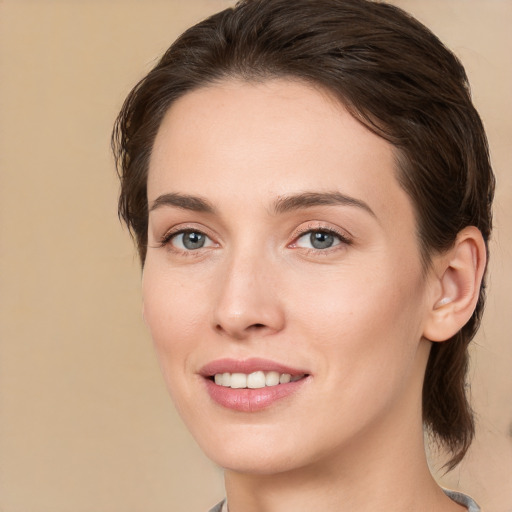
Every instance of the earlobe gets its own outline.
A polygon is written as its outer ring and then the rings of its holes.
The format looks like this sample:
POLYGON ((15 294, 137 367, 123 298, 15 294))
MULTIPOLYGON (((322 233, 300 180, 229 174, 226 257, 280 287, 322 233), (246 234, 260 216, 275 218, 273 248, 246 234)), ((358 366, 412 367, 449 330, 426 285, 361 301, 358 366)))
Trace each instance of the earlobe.
POLYGON ((458 235, 453 247, 434 260, 435 274, 435 291, 431 299, 423 334, 425 338, 437 342, 445 341, 453 336, 466 324, 473 314, 479 297, 481 284, 486 266, 486 249, 484 240, 480 232, 476 227, 471 226, 462 230, 458 235))

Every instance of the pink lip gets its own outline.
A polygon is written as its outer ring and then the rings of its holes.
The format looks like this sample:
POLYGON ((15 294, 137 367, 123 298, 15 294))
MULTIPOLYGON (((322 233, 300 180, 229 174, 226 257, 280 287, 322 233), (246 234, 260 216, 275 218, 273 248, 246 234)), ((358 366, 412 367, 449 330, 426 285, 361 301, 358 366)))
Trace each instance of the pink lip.
POLYGON ((201 369, 200 374, 205 377, 204 381, 209 395, 212 400, 223 407, 240 412, 256 412, 268 408, 278 401, 299 391, 305 382, 309 380, 308 372, 268 360, 256 358, 245 360, 224 359, 214 361, 206 365, 201 369), (259 370, 267 372, 274 371, 281 373, 287 373, 293 376, 306 374, 306 378, 284 384, 256 389, 234 389, 217 385, 210 377, 219 373, 244 373, 248 374, 259 370))

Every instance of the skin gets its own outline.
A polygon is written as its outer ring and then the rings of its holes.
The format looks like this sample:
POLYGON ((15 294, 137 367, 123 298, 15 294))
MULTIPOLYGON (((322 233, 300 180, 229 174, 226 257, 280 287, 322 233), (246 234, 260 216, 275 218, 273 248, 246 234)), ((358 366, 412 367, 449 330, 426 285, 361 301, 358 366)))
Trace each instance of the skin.
POLYGON ((148 176, 149 226, 148 249, 143 278, 144 318, 150 329, 170 393, 186 424, 206 454, 226 470, 226 485, 230 512, 273 511, 385 511, 464 511, 445 496, 430 476, 424 454, 421 412, 421 388, 431 343, 423 335, 432 325, 432 305, 443 296, 438 272, 423 272, 412 203, 396 180, 394 147, 362 126, 329 94, 301 83, 280 79, 255 84, 228 80, 187 94, 170 106, 155 140, 148 176), (308 379, 296 393, 255 414, 224 409, 209 398, 200 369, 207 363, 222 358, 245 359, 257 356, 308 371, 308 379), (278 208, 288 197, 306 193, 344 194, 360 204, 296 204, 294 208, 278 208), (209 212, 164 203, 166 193, 197 197, 209 203, 209 212), (209 237, 202 249, 186 250, 178 230, 195 230, 209 237), (334 230, 333 246, 324 250, 311 247, 310 231, 334 230))

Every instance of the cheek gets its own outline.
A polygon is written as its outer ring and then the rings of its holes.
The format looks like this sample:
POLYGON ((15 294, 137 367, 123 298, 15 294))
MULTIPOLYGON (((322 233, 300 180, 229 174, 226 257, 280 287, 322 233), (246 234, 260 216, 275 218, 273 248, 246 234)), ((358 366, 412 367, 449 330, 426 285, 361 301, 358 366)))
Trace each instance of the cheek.
POLYGON ((380 325, 388 324, 392 326, 398 321, 406 321, 421 301, 423 284, 419 272, 407 271, 402 272, 390 264, 377 267, 374 263, 368 265, 352 266, 320 275, 313 273, 302 273, 298 279, 290 280, 294 285, 288 286, 289 292, 286 301, 290 304, 294 304, 299 316, 309 320, 309 325, 321 332, 334 326, 344 329, 373 329, 380 325))
POLYGON ((333 438, 342 430, 348 437, 364 426, 379 420, 395 408, 410 391, 421 376, 418 372, 422 368, 416 364, 417 350, 421 332, 419 326, 420 301, 415 301, 399 282, 391 291, 388 283, 373 283, 370 287, 349 286, 345 279, 345 287, 333 286, 312 299, 309 307, 300 313, 304 320, 296 326, 305 348, 315 362, 316 381, 324 391, 321 402, 313 405, 324 417, 325 438, 333 438), (346 417, 350 410, 350 418, 346 417))
POLYGON ((202 321, 203 315, 199 309, 204 306, 204 301, 197 300, 198 291, 195 287, 187 286, 177 278, 176 273, 171 274, 164 266, 160 267, 148 260, 145 267, 142 285, 142 290, 145 320, 151 335, 163 377, 171 397, 179 414, 185 417, 188 409, 188 405, 195 402, 194 397, 186 383, 184 376, 190 366, 190 354, 200 339, 198 335, 204 325, 202 321))
POLYGON ((167 357, 167 355, 176 356, 190 348, 190 339, 197 339, 197 331, 200 327, 204 327, 204 318, 205 300, 199 300, 200 287, 188 285, 179 277, 179 273, 172 273, 164 268, 160 268, 151 261, 147 261, 143 276, 142 287, 145 320, 148 326, 162 365, 176 364, 180 362, 179 357, 167 357))
POLYGON ((423 313, 423 282, 420 271, 399 271, 395 265, 374 266, 371 271, 360 272, 355 268, 329 276, 315 286, 304 281, 302 287, 311 291, 303 300, 295 301, 295 310, 292 314, 299 336, 305 344, 309 344, 321 355, 326 355, 341 368, 336 368, 356 382, 358 373, 368 379, 370 369, 375 378, 386 375, 386 379, 392 378, 386 369, 393 365, 397 370, 410 364, 421 336, 423 313), (307 336, 300 336, 301 331, 307 336))

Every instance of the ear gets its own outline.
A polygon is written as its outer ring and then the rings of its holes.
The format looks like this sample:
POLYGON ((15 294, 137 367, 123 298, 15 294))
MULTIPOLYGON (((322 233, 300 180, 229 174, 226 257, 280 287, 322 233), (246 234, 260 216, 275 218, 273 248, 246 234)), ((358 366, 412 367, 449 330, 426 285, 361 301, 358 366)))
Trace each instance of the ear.
POLYGON ((429 299, 429 307, 423 333, 424 337, 435 342, 445 341, 457 333, 468 321, 471 317, 478 301, 482 279, 485 271, 487 254, 485 243, 480 231, 475 226, 470 226, 459 232, 453 247, 446 252, 434 257, 432 276, 433 282, 432 293, 429 299))

